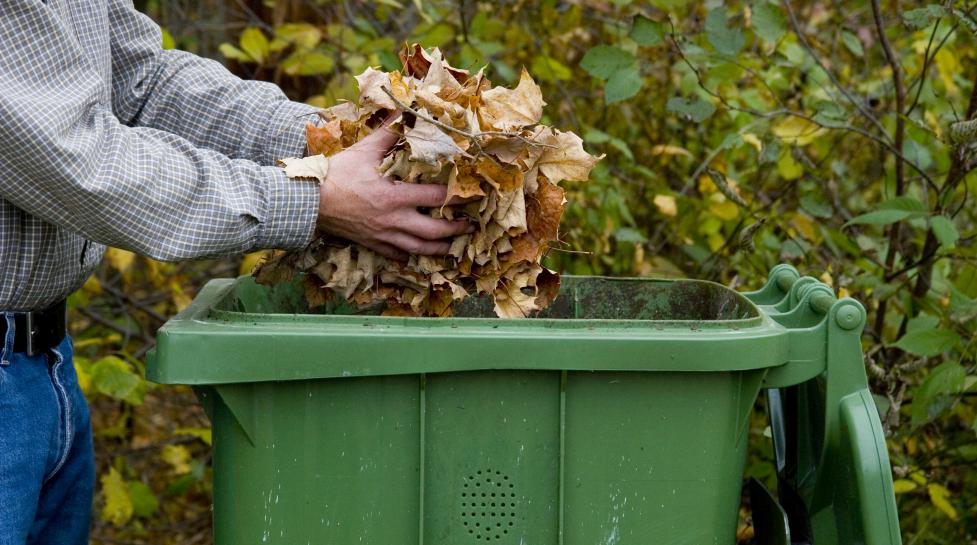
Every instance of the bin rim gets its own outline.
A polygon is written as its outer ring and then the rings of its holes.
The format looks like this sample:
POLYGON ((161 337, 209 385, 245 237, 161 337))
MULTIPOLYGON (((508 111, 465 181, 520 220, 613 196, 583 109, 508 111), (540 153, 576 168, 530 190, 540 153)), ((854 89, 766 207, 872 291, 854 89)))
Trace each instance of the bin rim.
POLYGON ((744 320, 682 321, 567 319, 428 318, 322 315, 255 314, 214 309, 245 277, 210 281, 190 306, 159 329, 157 349, 147 369, 147 376, 156 382, 199 385, 366 376, 415 374, 493 369, 605 371, 731 372, 777 367, 790 360, 788 330, 757 307, 756 316, 744 320))

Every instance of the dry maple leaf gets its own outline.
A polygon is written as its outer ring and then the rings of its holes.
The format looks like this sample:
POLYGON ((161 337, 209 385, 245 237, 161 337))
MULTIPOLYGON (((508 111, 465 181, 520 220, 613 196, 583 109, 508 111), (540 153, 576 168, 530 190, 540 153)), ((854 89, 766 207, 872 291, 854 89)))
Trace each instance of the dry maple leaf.
POLYGON ((329 163, 327 157, 320 154, 302 158, 288 158, 280 160, 286 175, 290 178, 311 179, 320 182, 324 182, 328 173, 329 163))
MULTIPOLYGON (((459 147, 452 138, 441 129, 424 119, 418 118, 415 122, 414 127, 408 129, 404 136, 410 149, 409 160, 435 165, 440 165, 444 160, 451 161, 458 155, 466 155, 464 150, 459 147)), ((426 115, 426 110, 419 110, 426 115)))
POLYGON ((357 103, 341 103, 320 113, 324 123, 306 128, 310 157, 282 159, 287 177, 323 180, 328 172, 328 157, 347 148, 373 132, 381 120, 397 110, 403 113, 389 127, 404 136, 385 156, 379 169, 383 175, 411 183, 447 185, 448 198, 442 207, 428 211, 433 218, 467 219, 478 226, 474 233, 454 237, 447 257, 413 256, 405 263, 387 260, 368 249, 321 232, 304 250, 278 254, 256 270, 259 283, 286 282, 303 272, 303 287, 310 306, 318 306, 338 297, 362 308, 383 304, 385 316, 451 316, 456 302, 474 294, 493 297, 496 315, 506 318, 524 318, 551 305, 559 290, 559 275, 539 264, 552 242, 557 240, 566 194, 558 184, 565 180, 585 181, 599 158, 586 153, 578 136, 538 125, 545 104, 540 89, 524 69, 515 89, 493 87, 482 71, 474 75, 447 65, 438 49, 427 51, 415 44, 401 51, 402 72, 384 72, 371 68, 356 78, 360 91, 357 103), (453 205, 456 198, 467 200, 453 205))
POLYGON ((509 131, 538 123, 542 115, 544 103, 540 87, 532 79, 527 71, 523 67, 519 83, 515 89, 497 88, 490 89, 482 94, 483 106, 480 110, 483 119, 494 128, 501 131, 509 131))
POLYGON ((582 138, 573 133, 560 131, 553 129, 542 129, 538 136, 540 142, 548 145, 543 151, 538 163, 538 168, 553 183, 558 183, 562 181, 586 181, 589 177, 590 171, 603 156, 596 157, 589 154, 584 150, 582 138))
POLYGON ((342 135, 341 120, 336 118, 320 126, 317 126, 310 123, 306 127, 306 136, 309 155, 324 155, 328 156, 342 150, 342 135))

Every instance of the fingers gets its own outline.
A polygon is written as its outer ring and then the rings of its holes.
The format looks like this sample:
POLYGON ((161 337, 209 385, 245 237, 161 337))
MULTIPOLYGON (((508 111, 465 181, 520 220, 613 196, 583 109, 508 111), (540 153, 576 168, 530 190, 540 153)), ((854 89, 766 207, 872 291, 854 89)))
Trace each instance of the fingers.
POLYGON ((401 231, 419 238, 434 241, 472 232, 475 228, 466 220, 451 221, 442 219, 435 219, 412 210, 406 210, 397 216, 397 225, 401 231))
POLYGON ((482 196, 478 196, 466 198, 456 196, 450 199, 446 204, 449 205, 456 205, 465 204, 477 201, 483 198, 482 196))
POLYGON ((445 200, 447 196, 447 187, 439 184, 416 184, 398 183, 394 193, 402 206, 414 208, 421 207, 429 207, 427 208, 439 207, 445 204, 445 200))
POLYGON ((400 250, 410 254, 438 256, 447 254, 450 249, 450 243, 437 241, 424 240, 415 236, 406 233, 396 232, 390 232, 381 236, 383 241, 400 250))
POLYGON ((365 246, 383 256, 384 257, 398 261, 407 261, 410 256, 408 254, 390 245, 375 241, 371 242, 364 242, 365 246))
POLYGON ((403 112, 399 110, 395 110, 390 112, 385 120, 381 123, 381 127, 387 127, 395 122, 399 119, 403 112))
POLYGON ((372 133, 355 145, 376 156, 378 159, 383 157, 389 149, 395 145, 402 136, 398 133, 388 128, 387 123, 378 128, 372 133))

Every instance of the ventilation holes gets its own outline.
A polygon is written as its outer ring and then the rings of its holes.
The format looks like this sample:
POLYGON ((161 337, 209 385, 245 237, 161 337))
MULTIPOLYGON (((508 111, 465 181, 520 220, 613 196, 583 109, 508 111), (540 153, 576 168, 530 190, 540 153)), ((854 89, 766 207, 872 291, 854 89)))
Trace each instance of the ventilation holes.
POLYGON ((499 540, 512 531, 515 523, 517 502, 515 487, 508 476, 497 470, 481 469, 466 476, 463 480, 460 496, 460 510, 463 527, 475 540, 487 542, 499 540))

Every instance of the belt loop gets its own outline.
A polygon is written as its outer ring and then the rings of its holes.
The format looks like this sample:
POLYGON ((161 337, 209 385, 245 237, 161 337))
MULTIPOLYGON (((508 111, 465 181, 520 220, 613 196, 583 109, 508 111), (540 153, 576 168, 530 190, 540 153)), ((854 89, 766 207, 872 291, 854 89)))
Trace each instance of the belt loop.
POLYGON ((0 366, 8 366, 10 363, 11 354, 14 354, 15 330, 15 322, 13 313, 6 312, 8 313, 1 313, 6 322, 6 333, 3 344, 2 352, 0 352, 0 366))

